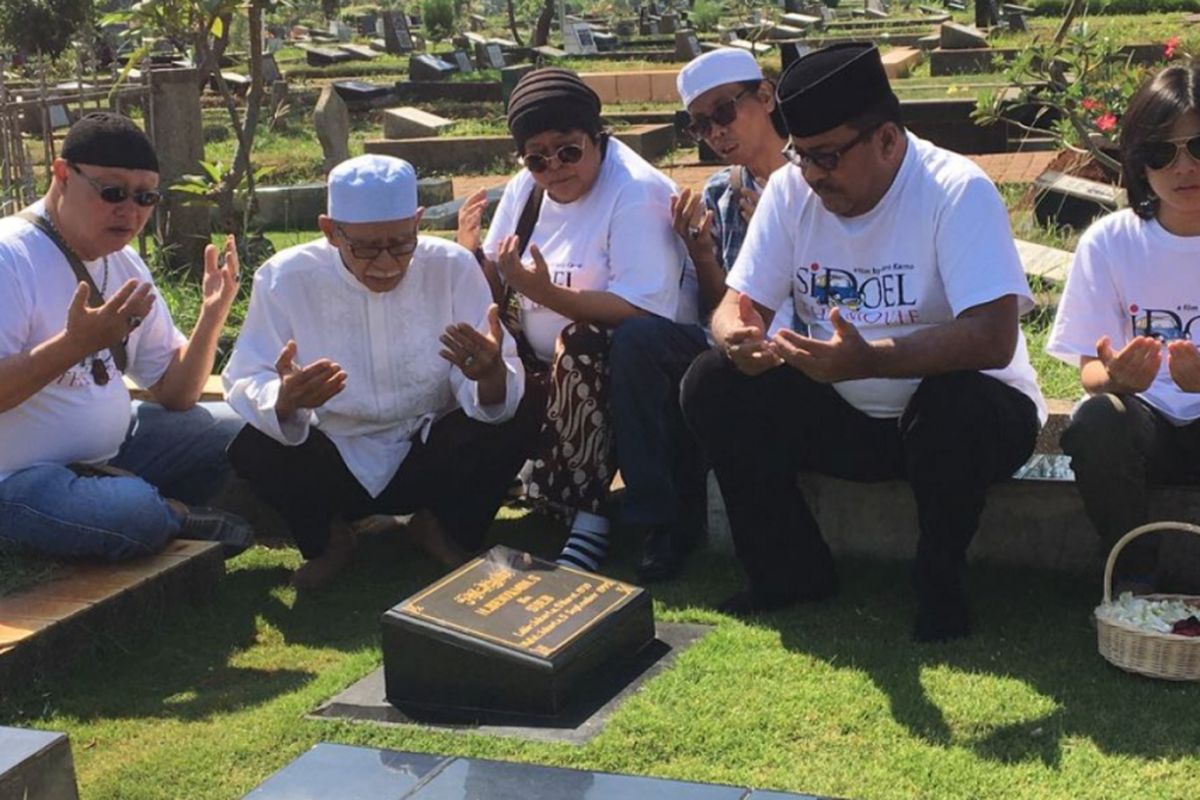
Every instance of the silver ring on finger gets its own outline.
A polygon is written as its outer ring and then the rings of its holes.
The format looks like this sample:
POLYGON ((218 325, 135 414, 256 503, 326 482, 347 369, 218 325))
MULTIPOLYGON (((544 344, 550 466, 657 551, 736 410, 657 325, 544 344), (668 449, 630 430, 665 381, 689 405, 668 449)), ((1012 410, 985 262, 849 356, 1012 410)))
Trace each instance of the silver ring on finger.
POLYGON ((472 355, 467 355, 463 362, 464 366, 469 368, 473 365, 475 361, 475 357, 472 355))

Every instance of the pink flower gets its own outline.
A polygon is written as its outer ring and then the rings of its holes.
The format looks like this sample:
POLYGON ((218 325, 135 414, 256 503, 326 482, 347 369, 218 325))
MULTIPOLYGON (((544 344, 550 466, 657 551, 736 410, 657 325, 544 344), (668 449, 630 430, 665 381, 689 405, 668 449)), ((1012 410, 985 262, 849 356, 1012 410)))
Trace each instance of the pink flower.
POLYGON ((1164 55, 1165 59, 1169 60, 1173 58, 1177 49, 1181 42, 1181 37, 1177 35, 1168 38, 1164 44, 1164 55))
POLYGON ((1103 106, 1101 102, 1093 98, 1086 98, 1081 101, 1081 105, 1084 110, 1093 111, 1101 110, 1103 106))
POLYGON ((1095 123, 1098 130, 1102 132, 1108 132, 1116 128, 1118 120, 1114 114, 1110 113, 1106 113, 1096 118, 1095 123))

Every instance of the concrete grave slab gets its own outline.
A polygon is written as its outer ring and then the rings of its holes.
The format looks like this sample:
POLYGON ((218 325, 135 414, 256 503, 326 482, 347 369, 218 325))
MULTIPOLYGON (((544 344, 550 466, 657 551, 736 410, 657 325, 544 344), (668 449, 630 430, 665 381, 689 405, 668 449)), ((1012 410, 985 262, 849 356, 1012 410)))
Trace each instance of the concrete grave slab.
POLYGON ((940 47, 945 50, 975 49, 988 48, 988 43, 986 36, 977 28, 953 22, 942 22, 940 28, 940 47))
POLYGON ((339 163, 349 158, 349 140, 350 128, 349 111, 344 101, 334 86, 330 85, 323 88, 313 113, 313 121, 324 155, 324 163, 323 168, 326 172, 339 163))
POLYGON ((1069 251, 1038 244, 1016 238, 1015 243, 1026 275, 1051 280, 1060 284, 1064 284, 1073 262, 1074 253, 1069 251))
POLYGON ((882 54, 882 61, 885 71, 890 79, 894 80, 908 77, 912 70, 921 63, 922 55, 920 49, 909 47, 895 47, 882 54))
POLYGON ((412 106, 388 109, 383 112, 384 137, 388 139, 404 139, 439 136, 454 125, 453 121, 412 106))

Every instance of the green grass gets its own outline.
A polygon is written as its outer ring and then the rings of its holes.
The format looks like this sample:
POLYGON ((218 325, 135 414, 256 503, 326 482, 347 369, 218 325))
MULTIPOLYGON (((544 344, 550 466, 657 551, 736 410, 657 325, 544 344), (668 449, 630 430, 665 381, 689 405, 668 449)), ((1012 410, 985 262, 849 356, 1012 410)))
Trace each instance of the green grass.
POLYGON ((0 597, 18 592, 51 578, 59 568, 56 562, 26 553, 19 549, 0 543, 0 597))
MULTIPOLYGON (((71 738, 83 796, 89 800, 159 798, 228 798, 240 796, 318 741, 500 759, 861 798, 1193 798, 1200 767, 1200 687, 1130 677, 1101 662, 1087 617, 1098 598, 1098 581, 1025 571, 971 568, 970 576, 977 634, 969 640, 943 646, 913 645, 908 637, 912 605, 905 564, 850 562, 841 564, 843 593, 831 603, 766 616, 748 625, 710 610, 739 581, 733 560, 709 553, 695 557, 683 579, 654 590, 657 620, 713 624, 711 633, 623 706, 594 741, 580 748, 472 734, 308 720, 304 714, 379 665, 379 613, 435 578, 436 572, 395 539, 368 539, 346 579, 317 598, 298 598, 285 582, 297 553, 258 547, 235 560, 213 603, 171 610, 145 632, 72 667, 61 677, 3 690, 0 723, 66 731, 71 738)), ((494 538, 545 554, 554 551, 559 533, 540 520, 509 517, 496 524, 494 538)), ((633 547, 623 541, 617 564, 627 563, 633 547)))

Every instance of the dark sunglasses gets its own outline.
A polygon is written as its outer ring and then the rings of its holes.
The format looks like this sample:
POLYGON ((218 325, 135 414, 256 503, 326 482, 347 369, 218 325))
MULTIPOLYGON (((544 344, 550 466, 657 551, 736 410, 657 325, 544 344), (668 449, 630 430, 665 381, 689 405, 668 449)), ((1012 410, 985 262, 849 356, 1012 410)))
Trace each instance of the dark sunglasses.
POLYGON ((1193 159, 1200 161, 1200 134, 1186 139, 1171 139, 1146 142, 1141 148, 1141 155, 1144 163, 1149 169, 1159 170, 1167 168, 1174 164, 1179 156, 1180 151, 1185 149, 1193 159))
POLYGON ((342 226, 337 226, 338 232, 347 245, 351 253, 354 257, 368 262, 378 257, 385 251, 394 259, 399 259, 412 254, 417 247, 419 241, 415 238, 395 244, 384 246, 360 244, 347 235, 342 226))
POLYGON ((869 138, 882 125, 874 125, 862 131, 847 143, 831 151, 825 152, 812 152, 796 148, 791 140, 781 151, 791 164, 804 169, 815 165, 824 171, 829 172, 836 170, 842 156, 851 149, 869 138))
POLYGON ((744 88, 734 96, 714 106, 709 115, 693 115, 687 129, 692 136, 698 139, 707 137, 710 133, 714 124, 724 127, 731 125, 738 117, 737 102, 752 89, 744 88))
POLYGON ((530 154, 519 156, 518 161, 532 173, 541 173, 549 168, 551 159, 555 160, 564 165, 576 164, 582 159, 584 152, 583 144, 568 144, 558 148, 553 155, 530 154))
POLYGON ((70 168, 79 175, 93 187, 104 202, 115 205, 123 202, 128 199, 132 199, 134 203, 142 207, 152 207, 160 203, 163 196, 159 190, 149 190, 133 193, 124 187, 105 185, 87 175, 75 163, 69 163, 70 168))

